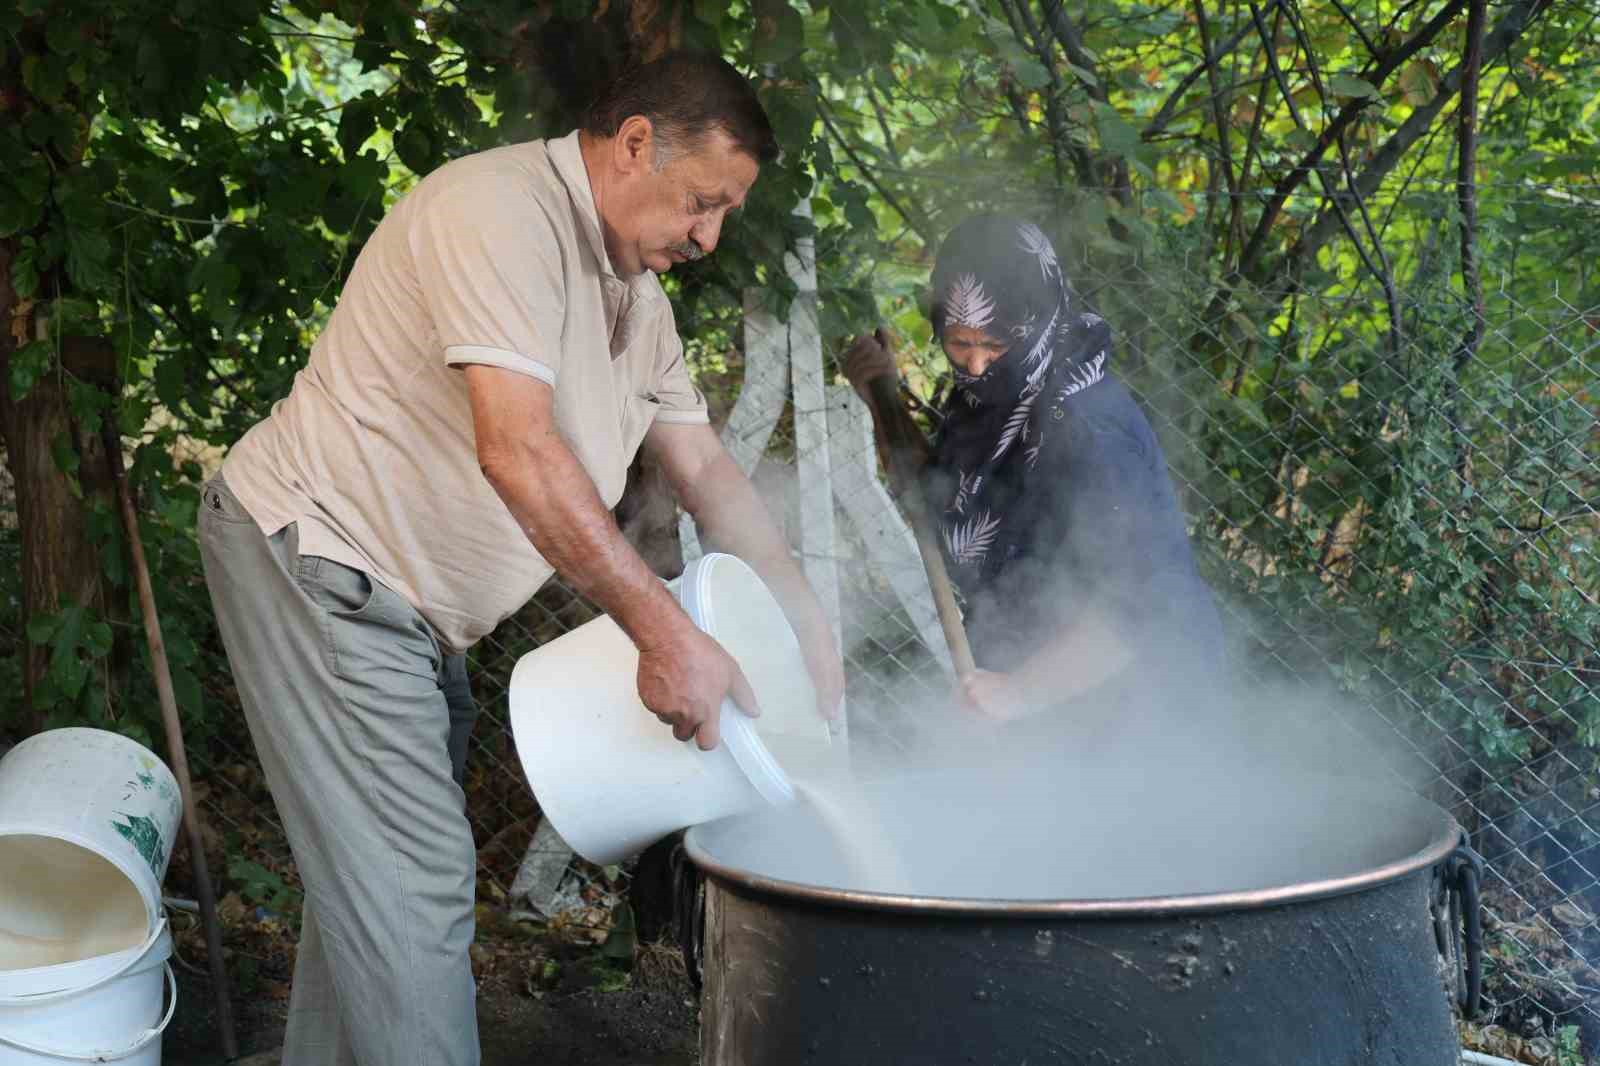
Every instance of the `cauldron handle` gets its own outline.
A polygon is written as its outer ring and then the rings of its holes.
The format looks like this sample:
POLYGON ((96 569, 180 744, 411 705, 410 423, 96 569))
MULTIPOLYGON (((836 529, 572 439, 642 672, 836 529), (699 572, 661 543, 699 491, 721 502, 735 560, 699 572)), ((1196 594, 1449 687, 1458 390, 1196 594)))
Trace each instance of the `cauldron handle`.
POLYGON ((1453 971, 1455 998, 1463 1018, 1470 1020, 1477 1014, 1481 1003, 1483 948, 1480 890, 1484 861, 1469 845, 1467 836, 1463 832, 1460 844, 1442 861, 1435 874, 1435 895, 1432 908, 1438 950, 1449 962, 1460 965, 1460 971, 1453 971))

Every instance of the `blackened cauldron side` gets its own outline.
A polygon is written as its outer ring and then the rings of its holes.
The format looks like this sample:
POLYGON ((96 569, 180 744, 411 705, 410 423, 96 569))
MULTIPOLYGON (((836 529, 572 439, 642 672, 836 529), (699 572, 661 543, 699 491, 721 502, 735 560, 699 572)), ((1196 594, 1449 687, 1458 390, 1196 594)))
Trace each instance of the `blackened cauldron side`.
POLYGON ((728 865, 715 851, 716 832, 690 831, 688 853, 706 874, 702 1059, 705 1066, 933 1066, 939 1064, 1105 1063, 1121 1066, 1453 1066, 1459 1051, 1428 908, 1433 872, 1455 849, 1460 831, 1442 810, 1413 803, 1406 815, 1419 819, 1419 849, 1344 877, 1250 892, 1155 899, 983 901, 881 896, 774 881, 728 865))

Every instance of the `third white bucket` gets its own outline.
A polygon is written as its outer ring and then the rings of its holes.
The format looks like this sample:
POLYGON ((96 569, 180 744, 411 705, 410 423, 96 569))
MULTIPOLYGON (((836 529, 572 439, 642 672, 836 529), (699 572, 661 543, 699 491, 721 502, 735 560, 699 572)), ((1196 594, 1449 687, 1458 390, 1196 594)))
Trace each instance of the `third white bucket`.
POLYGON ((16 969, 51 966, 132 948, 144 941, 161 920, 161 886, 181 816, 182 803, 176 781, 160 759, 132 739, 98 729, 68 728, 41 732, 12 748, 0 762, 0 968, 16 969))
POLYGON ((134 948, 82 962, 36 968, 0 971, 0 1066, 59 1066, 63 1063, 103 1062, 127 1066, 160 1066, 163 1033, 175 1015, 177 988, 169 960, 172 953, 172 936, 162 921, 134 948))
POLYGON ((596 619, 523 656, 514 671, 510 687, 510 715, 518 753, 541 808, 565 841, 582 857, 601 865, 622 860, 671 832, 769 803, 788 802, 794 793, 784 764, 809 762, 830 743, 796 639, 774 597, 749 567, 731 555, 709 554, 692 563, 675 585, 686 614, 728 650, 752 684, 763 714, 749 719, 728 700, 721 710, 721 745, 702 753, 692 740, 681 742, 641 704, 637 690, 638 650, 609 616, 596 619))

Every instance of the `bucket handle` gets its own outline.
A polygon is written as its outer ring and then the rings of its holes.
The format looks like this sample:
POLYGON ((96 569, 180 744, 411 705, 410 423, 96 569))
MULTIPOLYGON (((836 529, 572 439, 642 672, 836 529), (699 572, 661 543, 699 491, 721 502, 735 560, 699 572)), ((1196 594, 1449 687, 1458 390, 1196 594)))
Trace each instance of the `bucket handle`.
MULTIPOLYGON (((174 1017, 178 996, 175 973, 169 961, 164 965, 168 988, 168 1006, 163 1018, 154 1028, 146 1029, 127 1047, 114 1051, 68 1051, 27 1043, 0 1032, 0 1045, 43 1057, 76 1062, 99 1063, 114 1063, 134 1055, 162 1036, 174 1017)), ((32 997, 39 1000, 46 997, 32 997)))
POLYGON ((1452 966, 1452 981, 1456 1004, 1464 1018, 1470 1020, 1476 1016, 1481 1003, 1483 952, 1480 889, 1484 865, 1483 859, 1471 848, 1467 834, 1463 833, 1459 846, 1434 869, 1434 897, 1430 904, 1438 950, 1452 966))
POLYGON ((118 968, 88 984, 46 993, 0 996, 0 1006, 30 1006, 79 995, 107 984, 121 977, 139 963, 158 940, 167 926, 167 918, 163 915, 143 944, 131 953, 127 961, 118 968))

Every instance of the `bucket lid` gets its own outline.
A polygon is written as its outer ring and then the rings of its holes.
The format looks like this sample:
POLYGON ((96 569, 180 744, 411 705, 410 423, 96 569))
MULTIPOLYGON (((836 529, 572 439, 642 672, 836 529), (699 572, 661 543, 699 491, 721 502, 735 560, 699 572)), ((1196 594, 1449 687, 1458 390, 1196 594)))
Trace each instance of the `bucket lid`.
POLYGON ((746 715, 729 699, 722 706, 719 722, 722 739, 744 776, 769 804, 781 804, 794 800, 794 790, 785 772, 760 738, 755 727, 756 720, 746 715))
POLYGON ((67 991, 92 985, 121 970, 131 973, 140 972, 167 961, 173 953, 173 943, 170 931, 163 920, 156 934, 138 945, 119 951, 52 965, 18 969, 0 969, 0 997, 15 997, 67 991))
MULTIPOLYGON (((827 723, 816 711, 815 690, 798 641, 775 597, 754 571, 736 556, 711 552, 688 565, 676 590, 683 608, 696 625, 720 642, 739 664, 755 692, 763 713, 758 719, 737 716, 752 732, 751 740, 762 746, 762 757, 792 771, 803 760, 829 748, 833 740, 827 723)), ((738 735, 725 727, 724 735, 738 735)))

